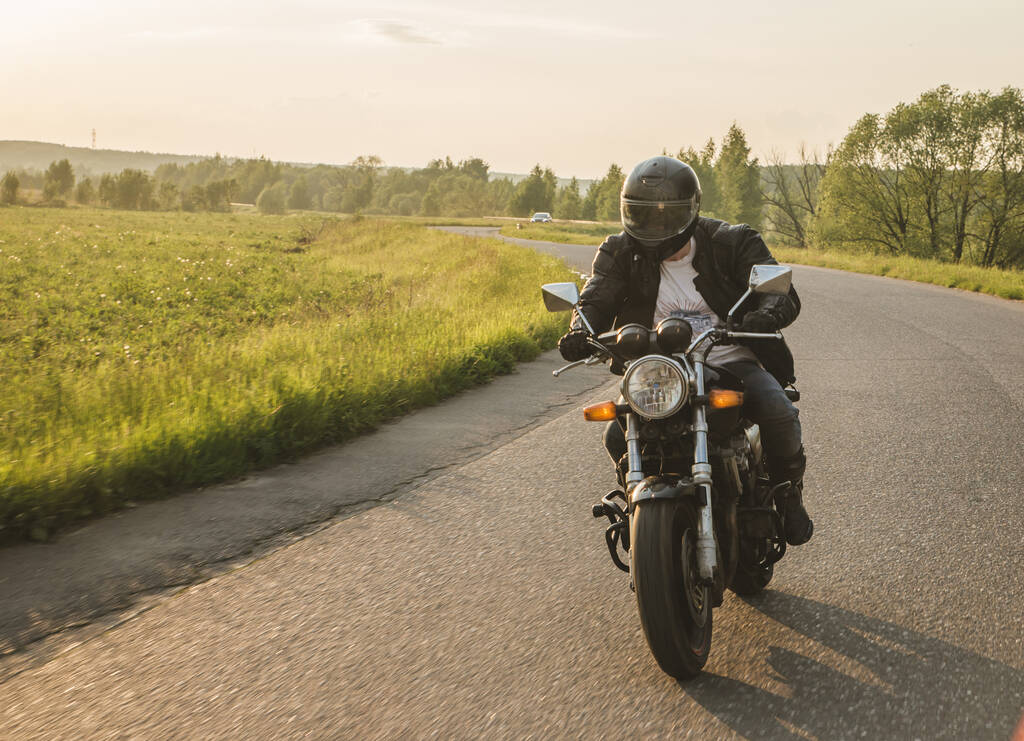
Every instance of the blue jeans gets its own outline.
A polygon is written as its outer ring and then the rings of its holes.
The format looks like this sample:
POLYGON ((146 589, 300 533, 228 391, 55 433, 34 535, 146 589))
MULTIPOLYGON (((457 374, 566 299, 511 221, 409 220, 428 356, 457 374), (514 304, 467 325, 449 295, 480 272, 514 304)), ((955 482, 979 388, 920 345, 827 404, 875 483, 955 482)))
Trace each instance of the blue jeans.
MULTIPOLYGON (((743 413, 746 418, 760 426, 763 447, 768 458, 775 462, 787 461, 799 455, 802 447, 801 427, 798 410, 786 396, 781 386, 774 377, 753 361, 738 361, 722 366, 742 380, 744 387, 743 413)), ((626 450, 624 435, 617 421, 612 421, 607 425, 604 435, 604 444, 616 466, 626 450)))

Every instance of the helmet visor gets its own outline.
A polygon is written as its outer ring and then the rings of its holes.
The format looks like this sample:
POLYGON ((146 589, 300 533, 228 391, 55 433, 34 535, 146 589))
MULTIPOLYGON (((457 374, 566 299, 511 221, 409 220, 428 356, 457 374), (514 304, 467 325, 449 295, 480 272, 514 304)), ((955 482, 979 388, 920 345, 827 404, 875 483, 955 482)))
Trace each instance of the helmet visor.
POLYGON ((683 201, 644 201, 624 198, 620 201, 622 222, 624 230, 636 239, 653 242, 662 241, 678 234, 688 227, 698 213, 697 199, 694 197, 683 201))

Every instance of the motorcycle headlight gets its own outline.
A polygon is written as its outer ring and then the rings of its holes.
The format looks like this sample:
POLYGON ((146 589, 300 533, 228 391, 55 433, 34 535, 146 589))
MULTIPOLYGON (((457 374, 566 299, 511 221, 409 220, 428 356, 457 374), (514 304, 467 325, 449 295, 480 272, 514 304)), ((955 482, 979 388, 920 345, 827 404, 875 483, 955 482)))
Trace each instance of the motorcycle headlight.
POLYGON ((651 419, 662 419, 675 414, 683 405, 688 397, 689 387, 685 371, 676 361, 660 356, 648 356, 633 363, 625 373, 622 384, 623 395, 633 410, 643 417, 651 419))

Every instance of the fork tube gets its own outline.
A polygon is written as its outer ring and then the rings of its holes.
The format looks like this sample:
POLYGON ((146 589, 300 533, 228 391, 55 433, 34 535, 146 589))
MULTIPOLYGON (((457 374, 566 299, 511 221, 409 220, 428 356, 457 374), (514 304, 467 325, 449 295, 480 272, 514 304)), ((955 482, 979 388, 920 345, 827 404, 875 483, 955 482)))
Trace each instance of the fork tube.
MULTIPOLYGON (((704 504, 698 506, 697 539, 697 559, 699 572, 702 580, 709 583, 713 581, 714 573, 717 568, 717 552, 714 535, 711 490, 712 481, 708 450, 708 428, 706 418, 706 405, 698 402, 694 407, 694 431, 695 441, 694 462, 692 470, 694 484, 702 489, 704 496, 704 504)), ((706 394, 704 372, 704 355, 702 351, 693 355, 697 396, 702 397, 706 394)))
POLYGON ((639 421, 636 415, 631 412, 626 415, 626 439, 629 469, 626 484, 626 493, 629 494, 644 478, 639 436, 639 421))

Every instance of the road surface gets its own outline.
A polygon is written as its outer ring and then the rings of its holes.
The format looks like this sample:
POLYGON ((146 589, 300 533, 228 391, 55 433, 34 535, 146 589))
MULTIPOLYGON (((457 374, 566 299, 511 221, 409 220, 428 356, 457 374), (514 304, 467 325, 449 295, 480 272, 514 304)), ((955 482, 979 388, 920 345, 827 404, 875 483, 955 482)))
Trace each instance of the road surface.
MULTIPOLYGON (((747 601, 729 593, 716 615, 712 653, 703 677, 681 685, 662 674, 645 647, 627 577, 612 566, 589 508, 614 482, 600 443, 600 425, 584 424, 577 406, 611 397, 614 387, 597 373, 573 408, 551 411, 478 455, 379 503, 155 603, 150 608, 10 676, 0 686, 0 736, 7 738, 591 738, 595 737, 1009 739, 1024 710, 1024 445, 1024 304, 914 283, 799 266, 793 269, 804 312, 786 334, 796 357, 807 454, 806 498, 816 526, 812 542, 789 551, 766 594, 747 601)), ((586 266, 594 248, 529 243, 586 266)), ((531 367, 545 371, 558 363, 550 354, 531 367)), ((281 487, 303 468, 273 474, 281 487)))

